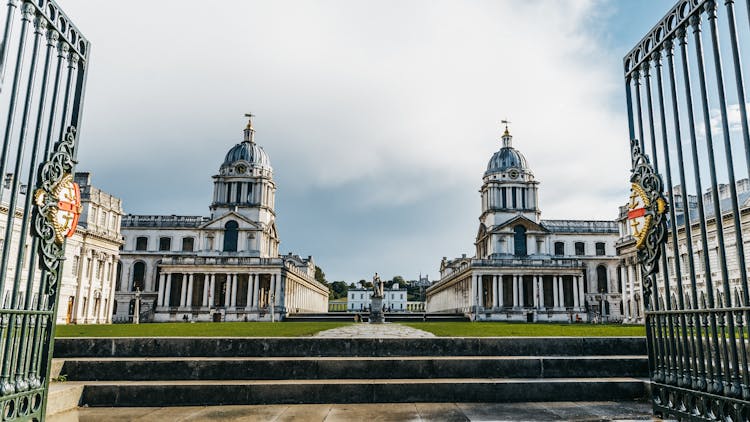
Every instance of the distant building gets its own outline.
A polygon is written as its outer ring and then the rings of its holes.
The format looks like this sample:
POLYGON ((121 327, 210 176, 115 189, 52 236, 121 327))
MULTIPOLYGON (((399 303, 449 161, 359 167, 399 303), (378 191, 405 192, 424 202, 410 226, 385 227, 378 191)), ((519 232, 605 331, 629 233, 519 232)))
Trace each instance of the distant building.
MULTIPOLYGON (((691 292, 691 260, 698 291, 705 293, 707 287, 706 266, 709 265, 712 282, 716 286, 723 285, 719 251, 725 246, 717 243, 717 229, 712 191, 708 189, 702 194, 708 249, 708 262, 705 258, 700 228, 699 204, 697 195, 691 195, 683 190, 682 186, 678 185, 672 188, 675 198, 673 205, 676 219, 678 243, 681 247, 676 255, 673 249, 672 236, 673 225, 667 212, 668 224, 665 252, 671 286, 677 286, 676 265, 679 265, 685 292, 691 292), (689 216, 692 239, 692 261, 688 254, 685 225, 686 215, 689 216), (682 197, 687 194, 685 200, 688 210, 684 206, 682 197)), ((644 308, 642 290, 642 280, 637 259, 636 242, 633 236, 633 230, 627 217, 629 206, 620 206, 620 215, 618 220, 620 237, 616 245, 620 262, 620 278, 624 294, 623 303, 624 321, 632 323, 644 323, 644 308)), ((741 283, 735 239, 732 207, 731 202, 731 192, 728 184, 719 184, 718 195, 725 237, 727 266, 731 291, 741 287, 741 283)), ((750 262, 750 179, 740 179, 736 183, 741 225, 743 233, 744 263, 750 262)), ((664 287, 664 270, 658 274, 659 297, 663 299, 664 287)), ((722 294, 716 293, 717 298, 722 294)))
MULTIPOLYGON (((383 307, 388 312, 403 312, 407 311, 407 288, 400 288, 399 283, 394 283, 391 287, 384 289, 383 296, 383 307)), ((371 304, 371 298, 373 294, 373 288, 364 288, 361 284, 358 288, 348 290, 347 311, 352 312, 369 311, 371 304)))
POLYGON ((621 320, 620 306, 621 294, 617 280, 617 259, 615 247, 618 237, 618 227, 616 221, 568 220, 542 220, 538 197, 538 185, 525 157, 512 146, 512 138, 506 126, 501 148, 490 160, 482 178, 480 223, 475 240, 476 250, 474 257, 443 258, 440 267, 440 279, 429 287, 426 293, 427 312, 462 313, 483 320, 552 321, 585 321, 601 315, 610 320, 621 320))
POLYGON ((144 318, 158 321, 247 321, 281 319, 290 312, 327 312, 329 289, 315 280, 315 265, 312 258, 290 254, 280 255, 278 251, 280 241, 276 225, 275 198, 276 186, 269 157, 254 139, 255 131, 250 120, 244 131, 244 140, 231 148, 227 153, 214 179, 214 189, 209 216, 143 215, 126 215, 121 224, 125 241, 122 256, 122 272, 117 296, 118 304, 117 318, 127 318, 131 315, 136 291, 140 291, 144 318))
MULTIPOLYGON (((56 320, 58 324, 89 324, 110 323, 113 310, 117 262, 119 258, 119 249, 122 243, 120 231, 120 221, 122 213, 122 204, 120 199, 91 185, 91 174, 82 172, 74 174, 74 180, 80 187, 82 209, 77 228, 71 237, 66 239, 65 257, 60 288, 57 316, 56 320)), ((6 177, 0 202, 0 232, 4 235, 7 225, 11 177, 6 177)), ((18 208, 13 226, 13 244, 5 245, 4 239, 0 239, 0 249, 4 246, 10 246, 14 254, 21 250, 16 243, 19 239, 21 210, 18 208)), ((21 287, 26 285, 29 262, 26 258, 21 274, 21 287)), ((27 259, 32 238, 28 235, 24 249, 27 259)), ((7 301, 12 284, 7 282, 3 300, 7 301)), ((11 280, 16 276, 15 268, 9 268, 7 275, 11 280)), ((21 194, 25 197, 27 189, 25 185, 21 187, 21 194)))

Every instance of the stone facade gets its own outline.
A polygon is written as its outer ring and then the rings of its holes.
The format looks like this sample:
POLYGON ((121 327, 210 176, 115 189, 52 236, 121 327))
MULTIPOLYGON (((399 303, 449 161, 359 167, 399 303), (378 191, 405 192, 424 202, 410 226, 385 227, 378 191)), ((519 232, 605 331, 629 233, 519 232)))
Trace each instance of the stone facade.
POLYGON ((512 137, 507 129, 502 137, 502 148, 490 159, 480 191, 482 207, 474 257, 464 256, 450 260, 444 257, 440 266, 440 279, 426 291, 427 312, 463 313, 482 320, 550 321, 585 321, 602 316, 611 320, 621 320, 620 308, 621 294, 617 280, 617 259, 615 245, 618 238, 617 222, 613 221, 567 220, 541 220, 538 196, 538 184, 524 156, 512 146, 512 137))
MULTIPOLYGON (((722 215, 725 245, 720 245, 717 240, 717 228, 711 188, 704 192, 702 198, 706 221, 705 226, 708 247, 705 254, 702 239, 698 196, 688 194, 686 199, 690 224, 692 257, 688 252, 686 229, 685 225, 686 215, 683 199, 684 192, 681 186, 674 186, 673 191, 675 198, 674 205, 679 251, 675 254, 672 239, 672 223, 668 222, 669 229, 667 234, 665 250, 667 266, 671 286, 677 286, 678 281, 676 265, 679 265, 680 276, 684 293, 692 292, 692 283, 691 268, 695 275, 696 288, 699 292, 706 293, 708 282, 706 266, 710 269, 710 279, 715 289, 723 286, 719 249, 725 248, 730 290, 741 289, 741 282, 730 193, 729 185, 721 184, 718 189, 719 205, 722 215)), ((620 238, 617 244, 622 284, 625 292, 624 309, 625 321, 635 323, 644 323, 644 309, 640 268, 638 264, 632 228, 627 218, 628 206, 621 206, 620 211, 619 224, 620 238)), ((744 251, 744 263, 750 262, 750 180, 742 179, 736 182, 744 251)), ((664 270, 658 275, 659 297, 664 297, 664 270)), ((717 298, 723 294, 722 290, 714 293, 717 298)), ((684 299, 692 301, 692 294, 684 299)))
MULTIPOLYGON (((407 306, 407 288, 399 288, 399 283, 394 283, 390 289, 384 289, 383 294, 383 308, 388 312, 405 312, 409 310, 407 306)), ((368 311, 371 305, 373 290, 359 286, 360 288, 352 289, 348 289, 347 312, 353 312, 368 311)))
MULTIPOLYGON (((80 186, 82 210, 77 228, 71 237, 66 239, 65 258, 63 265, 56 322, 60 324, 85 324, 110 323, 114 305, 116 267, 119 257, 119 249, 121 244, 120 221, 122 214, 122 205, 121 200, 91 185, 91 174, 83 173, 75 173, 74 180, 80 186)), ((2 198, 0 202, 0 233, 6 234, 8 208, 9 186, 4 186, 2 198)), ((18 208, 14 220, 12 242, 10 246, 13 256, 19 251, 20 219, 23 212, 18 208)), ((24 291, 28 278, 28 253, 31 246, 31 238, 27 233, 24 249, 26 258, 22 269, 20 285, 24 291)), ((4 301, 8 301, 13 283, 5 283, 4 301)), ((7 279, 13 280, 16 273, 14 265, 8 268, 7 279)), ((34 280, 34 290, 38 285, 38 279, 34 280)), ((25 194, 25 184, 20 191, 25 194)), ((6 246, 3 238, 0 245, 6 246)), ((8 262, 15 263, 14 257, 8 262)), ((37 270, 35 277, 40 276, 37 270)))
POLYGON ((160 321, 236 321, 281 319, 290 312, 327 312, 328 288, 314 280, 315 266, 312 257, 303 258, 294 254, 280 255, 278 251, 280 242, 275 221, 275 184, 269 158, 263 149, 254 142, 255 131, 250 122, 244 132, 244 140, 230 149, 214 179, 214 189, 209 216, 126 215, 122 227, 125 242, 122 254, 122 269, 117 296, 118 306, 117 319, 128 319, 132 316, 135 292, 140 290, 142 319, 160 321))

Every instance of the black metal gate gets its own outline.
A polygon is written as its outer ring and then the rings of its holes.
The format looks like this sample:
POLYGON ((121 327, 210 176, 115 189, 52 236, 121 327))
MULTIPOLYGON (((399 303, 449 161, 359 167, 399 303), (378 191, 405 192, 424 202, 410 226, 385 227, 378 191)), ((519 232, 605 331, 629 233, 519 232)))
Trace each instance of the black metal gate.
POLYGON ((625 78, 633 165, 631 202, 628 216, 637 245, 641 269, 654 409, 656 413, 688 420, 750 420, 750 374, 748 370, 748 318, 750 314, 747 270, 750 236, 750 141, 742 54, 750 54, 750 1, 680 0, 624 59, 625 78))
POLYGON ((90 45, 56 3, 50 0, 8 0, 0 49, 0 109, 4 125, 0 130, 3 137, 0 158, 0 403, 3 420, 44 420, 59 289, 62 278, 65 239, 74 233, 80 209, 80 194, 72 178, 77 140, 76 131, 80 124, 90 45))

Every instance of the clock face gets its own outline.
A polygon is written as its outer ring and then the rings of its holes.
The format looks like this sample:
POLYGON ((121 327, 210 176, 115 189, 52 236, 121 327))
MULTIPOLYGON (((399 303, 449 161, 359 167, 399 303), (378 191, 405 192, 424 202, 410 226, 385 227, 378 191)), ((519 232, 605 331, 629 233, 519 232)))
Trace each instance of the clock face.
POLYGON ((246 169, 247 168, 243 165, 238 165, 235 170, 236 170, 237 173, 242 174, 240 173, 245 173, 246 169))
POLYGON ((510 171, 509 172, 509 176, 511 179, 515 179, 518 178, 519 174, 520 173, 516 170, 512 170, 510 171))

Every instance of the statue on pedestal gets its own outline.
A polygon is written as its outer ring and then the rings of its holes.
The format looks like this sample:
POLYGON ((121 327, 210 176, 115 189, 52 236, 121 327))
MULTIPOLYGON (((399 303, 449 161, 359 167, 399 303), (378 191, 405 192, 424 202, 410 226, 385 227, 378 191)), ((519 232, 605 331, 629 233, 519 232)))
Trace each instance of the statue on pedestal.
POLYGON ((384 282, 380 278, 376 272, 373 278, 373 294, 371 298, 371 304, 369 320, 370 323, 384 323, 385 321, 383 310, 384 286, 384 282))

